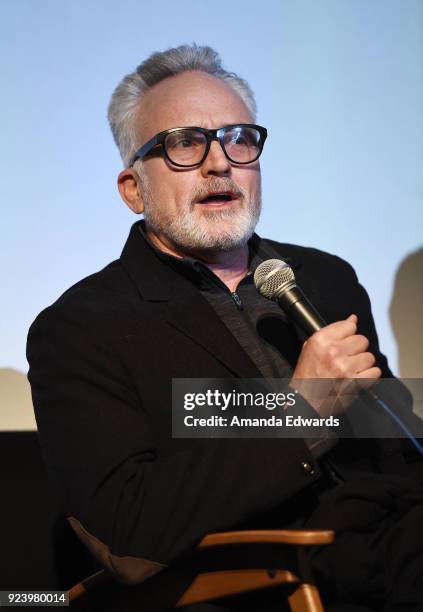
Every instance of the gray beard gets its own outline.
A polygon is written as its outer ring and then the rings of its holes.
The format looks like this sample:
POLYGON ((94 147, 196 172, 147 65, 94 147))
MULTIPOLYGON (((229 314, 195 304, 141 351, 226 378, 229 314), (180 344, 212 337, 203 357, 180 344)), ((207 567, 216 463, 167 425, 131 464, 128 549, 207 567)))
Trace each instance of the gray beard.
POLYGON ((156 234, 161 234, 167 237, 175 246, 184 251, 231 251, 245 245, 251 237, 259 220, 261 209, 261 195, 258 196, 258 201, 247 200, 246 194, 243 194, 243 206, 229 207, 222 210, 208 210, 194 211, 195 204, 191 205, 187 210, 176 217, 170 217, 154 204, 148 185, 143 176, 141 182, 145 207, 144 214, 147 227, 156 234))

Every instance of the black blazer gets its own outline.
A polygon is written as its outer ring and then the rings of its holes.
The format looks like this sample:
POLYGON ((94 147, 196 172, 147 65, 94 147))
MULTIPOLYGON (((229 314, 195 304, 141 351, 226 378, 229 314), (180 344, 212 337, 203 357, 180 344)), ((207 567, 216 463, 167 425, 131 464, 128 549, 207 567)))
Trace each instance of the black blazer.
MULTIPOLYGON (((132 228, 120 259, 70 288, 55 303, 40 314, 31 327, 28 340, 29 375, 39 433, 47 467, 61 494, 62 504, 75 530, 99 559, 122 578, 134 582, 155 571, 200 540, 204 534, 260 520, 268 512, 280 507, 280 526, 288 525, 289 502, 309 493, 322 474, 303 440, 253 439, 171 439, 171 380, 175 377, 197 378, 260 377, 258 370, 192 282, 165 264, 145 241, 136 223, 132 228), (314 470, 305 469, 303 464, 313 464, 314 470)), ((368 297, 350 265, 338 258, 314 249, 262 241, 292 262, 298 282, 327 322, 343 319, 352 313, 358 314, 359 332, 365 334, 384 376, 392 376, 384 356, 380 353, 368 297)), ((364 442, 344 450, 344 440, 333 455, 341 470, 362 469, 377 471, 385 469, 374 445, 364 442)), ((397 465, 391 455, 401 460, 391 444, 388 466, 397 465)))

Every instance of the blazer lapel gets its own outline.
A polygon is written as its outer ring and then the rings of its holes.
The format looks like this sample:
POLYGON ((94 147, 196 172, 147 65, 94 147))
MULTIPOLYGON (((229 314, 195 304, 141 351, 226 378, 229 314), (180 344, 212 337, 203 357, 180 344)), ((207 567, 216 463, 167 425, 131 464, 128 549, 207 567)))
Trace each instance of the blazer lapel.
POLYGON ((243 378, 261 378, 261 373, 237 341, 217 315, 210 304, 194 287, 190 286, 183 291, 176 291, 169 304, 168 317, 168 322, 204 348, 222 363, 236 376, 243 378))
POLYGON ((260 378, 261 374, 258 369, 196 287, 186 278, 175 271, 158 257, 142 235, 139 227, 142 221, 133 225, 121 256, 121 263, 136 286, 142 299, 151 302, 168 302, 167 315, 168 324, 172 325, 205 349, 229 369, 233 375, 244 378, 260 378))

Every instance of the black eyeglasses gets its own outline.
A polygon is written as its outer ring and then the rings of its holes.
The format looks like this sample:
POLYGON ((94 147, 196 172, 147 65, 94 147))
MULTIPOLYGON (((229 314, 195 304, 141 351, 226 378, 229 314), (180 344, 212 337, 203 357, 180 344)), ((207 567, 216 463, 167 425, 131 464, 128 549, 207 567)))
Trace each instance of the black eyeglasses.
POLYGON ((203 163, 209 152, 212 140, 218 140, 227 159, 231 162, 238 164, 248 164, 257 160, 261 154, 267 135, 266 128, 252 124, 235 124, 216 129, 208 129, 197 127, 187 127, 168 129, 157 134, 140 148, 135 154, 130 165, 132 166, 137 160, 145 157, 155 148, 161 144, 168 162, 179 167, 193 167, 203 163))

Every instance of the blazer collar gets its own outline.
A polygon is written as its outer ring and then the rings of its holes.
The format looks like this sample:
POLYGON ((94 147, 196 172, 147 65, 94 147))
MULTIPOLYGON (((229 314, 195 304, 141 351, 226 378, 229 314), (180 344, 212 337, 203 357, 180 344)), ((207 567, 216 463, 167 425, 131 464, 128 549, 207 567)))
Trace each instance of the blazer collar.
MULTIPOLYGON (((136 286, 142 298, 148 301, 168 301, 172 295, 178 276, 169 264, 164 262, 157 250, 146 238, 143 220, 135 223, 131 228, 129 236, 124 246, 120 259, 122 265, 136 286)), ((255 266, 261 261, 272 258, 283 259, 292 267, 294 271, 302 267, 302 263, 289 256, 282 255, 274 249, 270 242, 262 239, 255 233, 249 243, 250 249, 255 266)))
POLYGON ((142 298, 148 301, 168 301, 172 293, 175 280, 175 273, 166 265, 161 262, 158 255, 154 251, 154 247, 145 239, 143 231, 143 220, 132 225, 129 236, 124 246, 120 259, 122 265, 136 286, 142 298))
MULTIPOLYGON (((250 358, 217 315, 214 310, 192 281, 176 271, 167 263, 160 256, 146 239, 142 230, 142 221, 135 223, 132 227, 120 259, 122 265, 136 286, 140 295, 144 300, 152 302, 169 302, 167 313, 167 322, 203 347, 221 362, 236 376, 244 378, 261 378, 261 374, 250 358)), ((257 250, 258 256, 267 259, 271 257, 281 258, 280 254, 254 234, 251 247, 257 250)))

